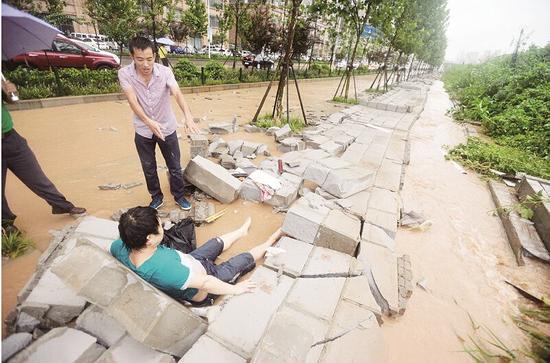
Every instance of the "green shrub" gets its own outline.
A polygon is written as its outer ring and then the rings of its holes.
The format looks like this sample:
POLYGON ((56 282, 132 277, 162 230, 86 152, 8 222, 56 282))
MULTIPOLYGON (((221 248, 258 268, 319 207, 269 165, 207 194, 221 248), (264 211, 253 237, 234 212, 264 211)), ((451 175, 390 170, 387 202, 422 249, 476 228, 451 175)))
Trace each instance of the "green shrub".
POLYGON ((210 60, 212 61, 207 62, 204 68, 205 75, 207 79, 218 80, 223 80, 225 75, 225 68, 222 63, 219 62, 214 60, 210 60))
POLYGON ((335 102, 349 104, 355 105, 359 103, 357 99, 353 98, 348 98, 337 96, 338 97, 334 97, 333 100, 335 102))
POLYGON ((22 255, 29 249, 34 247, 34 243, 29 239, 23 236, 20 232, 16 232, 6 233, 2 232, 2 256, 8 257, 13 259, 18 257, 22 255))
POLYGON ((197 78, 200 79, 200 75, 201 75, 200 71, 197 66, 187 59, 183 58, 178 61, 174 66, 173 70, 175 77, 178 82, 186 81, 190 81, 197 78))

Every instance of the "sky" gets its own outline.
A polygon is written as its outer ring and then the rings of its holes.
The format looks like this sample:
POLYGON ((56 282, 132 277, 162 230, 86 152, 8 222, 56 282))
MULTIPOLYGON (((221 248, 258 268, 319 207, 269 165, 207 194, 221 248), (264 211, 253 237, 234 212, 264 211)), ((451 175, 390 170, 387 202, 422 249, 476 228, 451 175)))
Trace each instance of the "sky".
POLYGON ((550 42, 550 0, 448 0, 449 22, 447 33, 448 45, 445 60, 455 62, 474 62, 489 55, 512 53, 515 45, 514 40, 518 40, 522 27, 528 44, 545 45, 550 42))

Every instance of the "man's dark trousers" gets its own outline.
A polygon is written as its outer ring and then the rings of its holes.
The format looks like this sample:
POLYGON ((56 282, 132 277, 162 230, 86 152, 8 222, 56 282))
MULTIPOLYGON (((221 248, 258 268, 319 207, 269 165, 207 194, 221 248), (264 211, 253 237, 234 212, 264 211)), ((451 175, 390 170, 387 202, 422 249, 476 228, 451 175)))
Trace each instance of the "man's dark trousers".
POLYGON ((13 129, 2 135, 2 222, 13 222, 17 216, 10 209, 8 205, 5 193, 6 178, 8 169, 28 187, 32 191, 43 199, 54 208, 61 211, 70 211, 74 206, 71 202, 67 201, 65 197, 58 191, 54 185, 43 172, 33 152, 28 145, 27 141, 13 129))
POLYGON ((180 151, 176 131, 170 135, 166 136, 164 141, 154 136, 150 139, 135 133, 135 143, 145 177, 148 190, 153 199, 157 197, 163 197, 157 171, 157 165, 155 155, 155 150, 157 143, 168 167, 170 176, 169 180, 170 184, 170 190, 176 201, 184 196, 184 182, 182 170, 180 163, 180 151))

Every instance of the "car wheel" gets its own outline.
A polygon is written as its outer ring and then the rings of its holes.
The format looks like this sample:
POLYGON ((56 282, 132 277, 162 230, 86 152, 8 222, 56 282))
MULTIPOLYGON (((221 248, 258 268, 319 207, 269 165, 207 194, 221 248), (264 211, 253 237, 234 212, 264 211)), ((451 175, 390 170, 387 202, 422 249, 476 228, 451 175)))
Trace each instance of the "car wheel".
POLYGON ((95 69, 100 70, 110 70, 111 68, 110 66, 106 65, 100 65, 95 69))

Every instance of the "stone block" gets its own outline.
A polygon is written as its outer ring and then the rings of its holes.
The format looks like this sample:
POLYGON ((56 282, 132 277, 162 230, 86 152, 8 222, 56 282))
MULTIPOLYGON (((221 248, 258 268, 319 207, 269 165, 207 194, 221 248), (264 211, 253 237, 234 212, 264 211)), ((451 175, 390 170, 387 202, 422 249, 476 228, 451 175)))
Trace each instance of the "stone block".
POLYGON ((349 146, 341 157, 341 159, 345 160, 351 163, 360 164, 361 159, 363 155, 366 151, 368 147, 368 145, 355 142, 349 146))
POLYGON ((327 363, 336 362, 388 362, 388 348, 383 335, 377 321, 375 314, 344 300, 339 305, 327 338, 340 337, 326 343, 324 353, 319 362, 327 363))
POLYGON ((344 117, 346 117, 346 115, 345 114, 341 112, 330 114, 326 121, 328 123, 337 124, 341 123, 344 117))
POLYGON ((91 216, 84 217, 74 232, 75 235, 86 236, 92 236, 101 238, 106 239, 114 240, 119 238, 118 223, 114 221, 99 218, 91 216))
POLYGON ((386 189, 390 190, 395 192, 400 190, 401 176, 402 169, 402 165, 393 161, 385 158, 382 162, 375 179, 374 185, 379 188, 386 189))
POLYGON ((232 363, 246 363, 246 360, 217 342, 207 335, 203 335, 184 356, 177 363, 205 363, 209 362, 232 363))
POLYGON ((34 288, 25 301, 26 304, 41 304, 51 306, 45 316, 56 323, 61 325, 65 324, 80 314, 85 307, 86 301, 72 290, 57 276, 49 270, 46 270, 34 288))
POLYGON ((318 276, 337 275, 335 274, 344 275, 348 274, 352 260, 352 257, 346 254, 322 247, 314 247, 304 268, 303 269, 302 275, 307 276, 318 276))
POLYGON ((338 200, 351 205, 350 207, 343 208, 348 212, 352 214, 357 217, 362 218, 366 215, 368 205, 371 194, 365 190, 352 195, 349 197, 342 199, 338 200))
POLYGON ((342 145, 338 144, 333 141, 329 141, 320 145, 320 149, 326 152, 330 155, 333 156, 337 156, 344 151, 344 147, 342 145))
POLYGON ((244 126, 244 128, 245 132, 252 133, 258 133, 263 131, 263 129, 257 126, 249 124, 248 124, 244 126))
POLYGON ((377 317, 381 317, 382 311, 375 299, 370 289, 369 278, 366 274, 348 278, 344 287, 342 295, 342 298, 346 300, 351 301, 365 309, 371 311, 377 315, 377 317))
POLYGON ((236 167, 236 162, 234 158, 231 155, 227 154, 222 154, 220 160, 220 165, 226 169, 235 169, 236 167))
POLYGON ((13 357, 9 363, 36 362, 52 362, 60 363, 95 362, 105 349, 98 345, 95 338, 85 333, 75 329, 64 327, 53 329, 38 339, 25 349, 13 357))
POLYGON ((239 189, 239 194, 240 198, 246 200, 256 202, 261 202, 262 200, 261 191, 251 179, 247 178, 241 184, 240 191, 239 189))
POLYGON ((299 277, 301 274, 313 248, 314 248, 311 244, 287 237, 282 237, 275 246, 286 251, 276 256, 270 256, 265 259, 264 266, 272 269, 275 271, 282 269, 284 273, 294 278, 299 277))
POLYGON ((346 134, 343 132, 342 134, 334 138, 333 141, 338 144, 342 145, 344 149, 345 149, 354 142, 355 138, 346 134))
MULTIPOLYGON (((532 220, 541 240, 545 243, 546 249, 550 251, 550 202, 545 202, 541 203, 534 207, 534 215, 532 220)), ((528 196, 534 194, 539 194, 547 198, 550 194, 550 182, 542 179, 533 179, 532 177, 524 176, 517 188, 517 195, 522 202, 528 196)))
POLYGON ((322 159, 327 158, 330 156, 326 151, 322 150, 320 150, 306 149, 301 155, 302 158, 313 161, 317 161, 322 159))
POLYGON ((113 345, 123 337, 126 333, 125 329, 112 317, 105 313, 103 309, 95 305, 91 305, 80 315, 76 321, 76 327, 81 330, 97 338, 98 342, 104 346, 109 347, 113 345))
POLYGON ((369 204, 369 207, 372 208, 389 213, 395 214, 399 215, 400 205, 398 193, 385 189, 375 187, 371 189, 369 204))
POLYGON ((200 134, 193 134, 193 133, 188 135, 189 138, 191 143, 191 146, 197 146, 201 147, 204 146, 208 146, 209 143, 208 138, 206 135, 200 134))
POLYGON ((219 122, 215 123, 208 123, 209 131, 214 134, 219 134, 221 135, 230 133, 236 131, 234 126, 232 122, 219 122))
POLYGON ((345 277, 338 278, 330 277, 321 277, 317 278, 297 278, 286 300, 287 305, 291 305, 297 309, 310 314, 327 321, 331 320, 341 295, 342 290, 345 282, 345 277))
POLYGON ((314 243, 318 246, 324 247, 350 255, 354 255, 360 238, 361 223, 359 219, 353 216, 348 215, 338 210, 331 210, 323 222, 320 227, 314 243))
POLYGON ((322 188, 328 192, 340 198, 346 198, 354 194, 366 189, 372 185, 374 177, 373 173, 359 167, 349 167, 351 168, 340 169, 331 171, 322 185, 322 188))
POLYGON ((285 126, 275 131, 274 134, 275 141, 279 142, 284 139, 291 136, 292 132, 292 131, 289 125, 287 124, 285 124, 285 126))
POLYGON ((324 340, 329 327, 327 323, 307 315, 289 306, 283 306, 274 318, 267 331, 267 332, 251 362, 261 363, 268 362, 286 362, 290 363, 301 362, 317 362, 323 349, 323 345, 318 343, 324 340))
POLYGON ((319 149, 321 145, 331 140, 327 137, 322 135, 314 135, 312 136, 308 136, 307 139, 304 135, 304 139, 308 148, 317 149, 319 149))
POLYGON ((236 151, 241 150, 241 148, 243 145, 244 141, 242 140, 229 140, 227 143, 229 151, 229 154, 234 155, 236 151))
POLYGON ((367 128, 356 138, 355 142, 360 144, 369 145, 371 144, 374 138, 375 134, 375 130, 371 128, 367 128))
POLYGON ((28 333, 16 333, 9 336, 2 341, 2 362, 4 362, 25 348, 31 343, 32 339, 32 334, 28 333))
POLYGON ((32 333, 36 327, 40 325, 41 321, 35 317, 25 312, 20 312, 17 318, 16 325, 16 330, 17 332, 21 332, 32 333))
MULTIPOLYGON (((298 196, 298 193, 303 184, 304 183, 296 184, 282 179, 282 186, 275 193, 271 198, 265 201, 268 204, 275 207, 287 208, 295 201, 298 196)), ((285 174, 291 175, 293 174, 286 173, 285 174)))
POLYGON ((277 147, 279 151, 284 152, 299 151, 304 150, 306 146, 305 142, 298 138, 294 137, 288 137, 280 141, 280 143, 277 147))
POLYGON ((208 335, 219 341, 244 358, 249 359, 260 341, 272 317, 278 309, 293 284, 293 279, 283 275, 278 278, 277 273, 267 268, 259 266, 252 275, 251 280, 256 282, 257 288, 254 292, 236 296, 229 298, 223 309, 210 324, 208 330, 208 335))
POLYGON ((125 336, 103 353, 95 363, 133 363, 137 362, 150 363, 173 363, 176 361, 171 356, 154 350, 140 343, 131 337, 129 336, 125 336))
POLYGON ((241 147, 241 151, 243 155, 243 157, 247 157, 250 155, 255 154, 257 149, 260 145, 259 143, 256 143, 248 141, 244 141, 241 147))
POLYGON ((406 144, 406 140, 403 139, 394 135, 390 140, 385 156, 386 158, 400 163, 404 163, 406 144))
POLYGON ((191 160, 185 170, 185 176, 188 181, 206 193, 223 203, 232 203, 237 197, 239 188, 241 183, 238 179, 234 177, 225 169, 221 166, 214 163, 200 156, 197 156, 191 160))
POLYGON ((366 221, 363 226, 362 234, 361 239, 380 246, 387 248, 392 251, 395 251, 395 237, 392 237, 392 233, 378 226, 372 224, 366 221))
POLYGON ((282 231, 291 237, 309 243, 314 243, 317 234, 320 226, 325 217, 329 214, 329 209, 325 207, 321 207, 316 209, 310 207, 304 203, 298 203, 302 198, 295 202, 287 213, 282 227, 282 231))
MULTIPOLYGON (((236 162, 235 164, 236 168, 240 168, 242 169, 249 175, 256 170, 257 170, 257 168, 254 163, 249 160, 249 159, 240 157, 242 158, 236 158, 236 162)), ((239 153, 238 151, 237 154, 239 153)))
POLYGON ((397 227, 398 213, 393 213, 385 212, 372 208, 368 208, 367 212, 365 216, 365 222, 372 224, 378 227, 383 229, 391 238, 395 238, 397 231, 397 227))
POLYGON ((318 185, 323 185, 330 171, 329 168, 317 162, 311 162, 306 166, 303 174, 303 178, 308 181, 310 181, 318 185))
POLYGON ((162 351, 181 357, 203 333, 207 329, 204 321, 184 307, 139 278, 112 257, 95 246, 87 244, 83 244, 76 247, 53 267, 53 271, 78 293, 84 295, 89 300, 105 309, 106 313, 114 318, 132 337, 153 348, 162 351))
POLYGON ((397 257, 393 252, 386 248, 365 241, 361 241, 360 252, 358 259, 363 262, 370 270, 375 283, 382 297, 386 301, 391 312, 395 313, 400 312, 399 305, 397 257))
POLYGON ((208 147, 206 146, 195 146, 191 145, 190 148, 190 154, 191 158, 193 158, 198 155, 202 156, 203 157, 207 157, 209 153, 208 151, 208 147))

